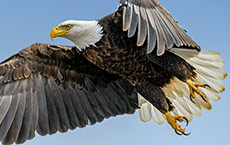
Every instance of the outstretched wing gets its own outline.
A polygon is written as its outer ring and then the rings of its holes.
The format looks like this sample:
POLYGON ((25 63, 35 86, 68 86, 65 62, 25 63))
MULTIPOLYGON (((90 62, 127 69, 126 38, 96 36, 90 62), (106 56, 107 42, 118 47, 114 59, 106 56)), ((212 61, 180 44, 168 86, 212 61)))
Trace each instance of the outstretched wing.
POLYGON ((35 129, 40 135, 53 134, 58 131, 65 132, 69 129, 74 129, 78 127, 85 127, 89 121, 91 125, 104 120, 104 118, 126 113, 133 113, 137 107, 137 95, 132 86, 127 81, 106 72, 100 69, 86 60, 78 53, 76 48, 71 47, 43 44, 35 44, 14 55, 0 64, 0 139, 4 144, 23 143, 28 139, 32 139, 35 135, 35 129))
POLYGON ((157 55, 161 55, 164 54, 165 50, 174 47, 186 47, 195 49, 200 50, 200 47, 191 39, 183 28, 179 26, 177 22, 163 7, 157 0, 119 0, 120 3, 125 5, 123 13, 123 30, 126 31, 128 30, 128 37, 132 37, 137 31, 137 46, 142 46, 145 42, 147 37, 147 54, 151 53, 156 46, 157 49, 157 55))

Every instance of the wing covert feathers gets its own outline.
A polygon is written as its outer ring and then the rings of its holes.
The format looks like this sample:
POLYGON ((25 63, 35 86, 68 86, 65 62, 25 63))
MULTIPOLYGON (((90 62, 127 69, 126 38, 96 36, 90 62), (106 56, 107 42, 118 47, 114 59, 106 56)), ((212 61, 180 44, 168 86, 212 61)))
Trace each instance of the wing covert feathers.
MULTIPOLYGON (((187 117, 190 122, 193 118, 193 114, 195 116, 201 116, 203 109, 207 110, 211 110, 212 106, 211 102, 220 100, 220 95, 225 89, 224 84, 223 86, 222 80, 226 78, 228 74, 224 71, 223 67, 226 63, 221 59, 221 55, 217 52, 211 51, 203 51, 197 52, 196 50, 176 48, 169 50, 184 59, 190 64, 194 67, 197 75, 193 80, 196 82, 210 85, 211 89, 205 88, 199 88, 207 95, 207 103, 200 97, 196 94, 195 100, 196 104, 191 101, 189 97, 190 93, 187 84, 183 82, 176 78, 172 79, 169 84, 162 88, 167 97, 172 103, 175 108, 173 109, 172 113, 175 115, 179 115, 187 117)), ((145 99, 139 95, 138 97, 140 101, 141 108, 140 113, 141 120, 145 122, 153 119, 156 123, 161 124, 165 121, 164 115, 157 110, 147 101, 142 101, 145 99)))
POLYGON ((84 59, 78 54, 77 50, 70 47, 42 44, 34 44, 11 57, 0 64, 0 139, 3 144, 23 143, 27 140, 35 137, 35 130, 41 135, 53 134, 57 132, 65 132, 71 129, 80 128, 84 127, 90 123, 92 125, 103 120, 110 117, 126 113, 133 114, 137 107, 137 95, 128 81, 119 78, 115 76, 108 77, 106 73, 84 59))
POLYGON ((161 4, 156 0, 119 0, 121 4, 125 4, 126 5, 123 10, 123 31, 128 31, 128 37, 132 37, 137 32, 137 46, 142 46, 146 40, 147 42, 147 54, 151 53, 155 47, 157 50, 157 55, 161 55, 165 53, 165 49, 169 49, 173 47, 186 47, 194 49, 200 50, 200 48, 190 37, 186 32, 169 13, 169 12, 165 10, 161 4))

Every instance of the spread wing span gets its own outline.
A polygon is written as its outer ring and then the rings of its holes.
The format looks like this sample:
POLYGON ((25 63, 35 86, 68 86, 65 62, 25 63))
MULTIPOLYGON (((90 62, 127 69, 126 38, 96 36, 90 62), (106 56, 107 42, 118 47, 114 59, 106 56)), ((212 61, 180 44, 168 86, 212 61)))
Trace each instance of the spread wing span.
POLYGON ((83 58, 79 53, 76 48, 71 47, 43 44, 34 44, 14 55, 0 64, 0 140, 3 144, 22 143, 28 139, 32 139, 35 135, 36 130, 40 135, 53 134, 57 132, 65 132, 69 129, 81 128, 84 127, 89 123, 92 125, 97 122, 101 122, 105 118, 126 113, 133 113, 137 107, 137 95, 131 85, 125 80, 107 73, 92 64, 83 58))
POLYGON ((157 0, 118 0, 121 4, 125 5, 123 13, 123 30, 128 32, 128 37, 132 37, 137 31, 137 46, 142 46, 145 42, 147 38, 147 54, 151 53, 156 46, 157 49, 157 55, 161 55, 164 54, 165 50, 174 47, 186 47, 195 49, 200 50, 200 47, 191 39, 183 28, 179 26, 177 22, 163 7, 157 0))

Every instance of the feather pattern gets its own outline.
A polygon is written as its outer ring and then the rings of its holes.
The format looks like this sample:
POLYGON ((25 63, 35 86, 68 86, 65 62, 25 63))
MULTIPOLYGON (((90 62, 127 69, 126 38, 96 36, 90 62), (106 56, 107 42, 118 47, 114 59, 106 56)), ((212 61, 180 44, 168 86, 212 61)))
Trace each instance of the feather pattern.
POLYGON ((180 26, 178 24, 174 19, 163 7, 157 0, 119 0, 121 4, 126 5, 123 10, 123 31, 128 31, 128 38, 132 37, 136 31, 137 35, 137 46, 142 46, 147 38, 147 54, 151 53, 154 48, 157 47, 157 55, 164 55, 165 49, 169 49, 174 46, 181 47, 185 46, 194 49, 200 50, 200 48, 188 35, 184 29, 180 26), (137 33, 136 28, 138 24, 137 33), (149 21, 151 25, 148 24, 149 21))
POLYGON ((17 141, 15 140, 18 138, 22 123, 24 114, 25 106, 25 99, 23 95, 22 94, 18 94, 19 100, 20 98, 16 114, 15 115, 14 120, 9 131, 8 132, 3 141, 3 144, 12 144, 17 141))
MULTIPOLYGON (((167 97, 172 103, 175 108, 171 111, 174 115, 178 115, 185 116, 191 122, 194 116, 202 116, 202 109, 211 110, 212 106, 211 101, 216 101, 220 100, 220 93, 224 91, 225 88, 221 80, 227 77, 227 73, 223 70, 224 62, 221 58, 220 54, 216 52, 210 51, 201 51, 185 49, 178 48, 169 49, 170 51, 184 59, 195 68, 196 76, 193 81, 200 83, 207 84, 212 88, 200 88, 207 98, 207 103, 196 93, 195 103, 192 102, 189 97, 190 93, 187 84, 183 82, 176 78, 173 79, 169 84, 162 88, 164 92, 167 97)), ((164 122, 166 118, 159 119, 158 115, 156 115, 155 111, 150 113, 149 110, 146 110, 150 104, 152 111, 156 108, 146 101, 139 101, 139 105, 141 106, 140 115, 141 120, 146 121, 150 120, 148 116, 152 115, 152 119, 157 123, 160 124, 164 122)), ((144 100, 140 95, 138 100, 144 100)))
POLYGON ((85 127, 89 123, 92 125, 112 116, 128 113, 134 113, 137 107, 136 101, 137 95, 131 84, 127 81, 117 76, 113 76, 95 66, 79 55, 76 48, 61 46, 52 46, 45 44, 34 44, 11 57, 4 62, 0 64, 0 139, 3 144, 23 143, 27 140, 35 137, 35 130, 41 135, 52 134, 58 132, 65 132, 69 129, 74 129, 78 127, 85 127), (78 66, 84 66, 83 70, 78 66), (24 71, 25 66, 28 70, 24 71), (65 64, 67 61, 68 65, 65 64))

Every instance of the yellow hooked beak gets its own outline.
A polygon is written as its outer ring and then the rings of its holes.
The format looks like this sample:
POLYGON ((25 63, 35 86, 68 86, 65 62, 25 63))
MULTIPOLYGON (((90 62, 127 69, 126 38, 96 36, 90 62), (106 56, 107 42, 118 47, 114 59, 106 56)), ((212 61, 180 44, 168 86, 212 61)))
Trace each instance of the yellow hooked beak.
POLYGON ((51 40, 53 40, 53 38, 60 37, 67 33, 71 32, 70 31, 64 30, 58 26, 57 26, 51 30, 50 35, 51 40))

